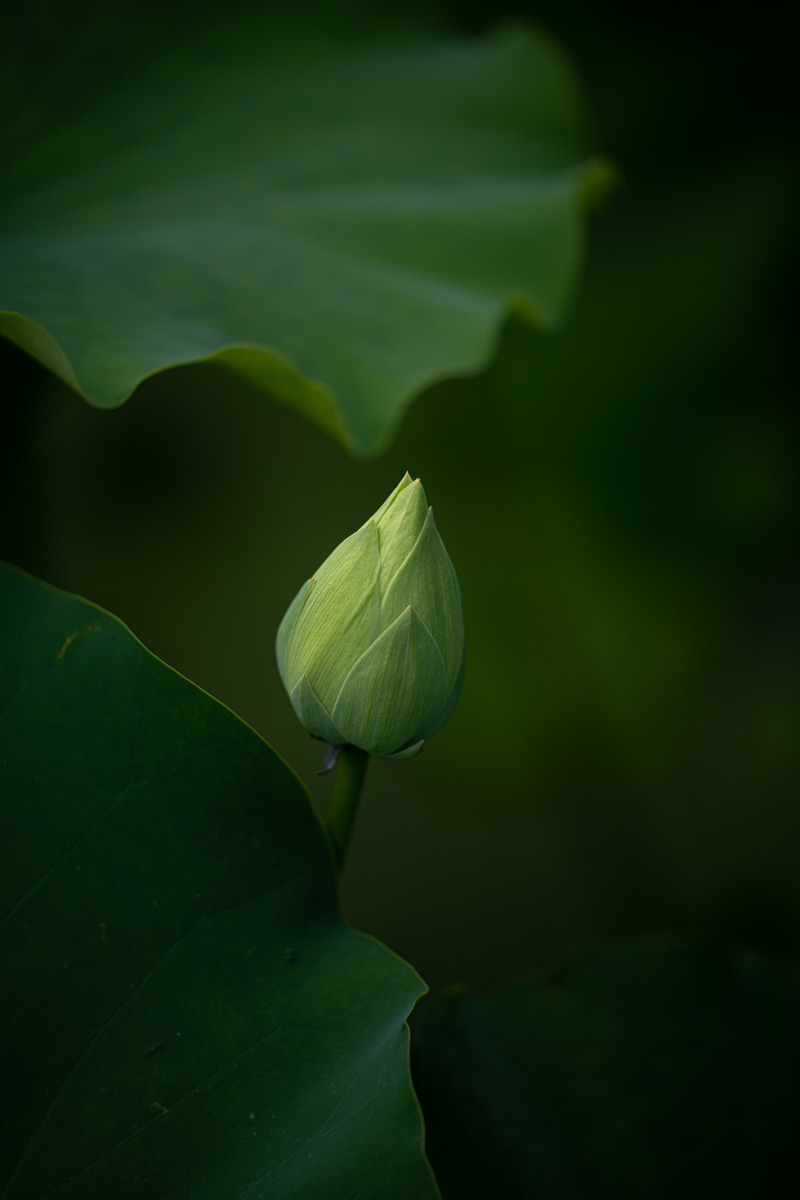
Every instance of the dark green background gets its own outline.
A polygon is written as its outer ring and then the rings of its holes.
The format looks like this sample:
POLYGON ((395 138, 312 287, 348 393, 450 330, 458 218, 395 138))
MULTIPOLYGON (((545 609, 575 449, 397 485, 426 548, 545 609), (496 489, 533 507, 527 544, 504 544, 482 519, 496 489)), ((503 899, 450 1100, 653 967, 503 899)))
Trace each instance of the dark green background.
MULTIPOLYGON (((597 119, 597 148, 614 157, 622 178, 617 196, 593 221, 585 282, 568 328, 552 338, 512 323, 503 331, 495 364, 481 377, 440 385, 416 402, 393 450, 372 464, 358 464, 317 430, 214 367, 181 368, 152 379, 119 411, 96 412, 4 343, 0 556, 116 612, 153 651, 249 720, 307 779, 324 807, 331 783, 312 780, 320 751, 298 727, 277 677, 271 646, 279 619, 299 585, 335 545, 377 507, 407 469, 421 477, 463 584, 469 659, 463 698, 450 724, 413 763, 373 763, 343 889, 347 915, 410 960, 431 985, 497 980, 545 963, 569 945, 674 928, 717 931, 762 948, 800 950, 797 694, 796 424, 788 293, 796 272, 797 167, 789 147, 789 33, 769 9, 719 20, 706 7, 567 4, 516 7, 560 36, 575 57, 597 119)), ((442 7, 445 28, 476 30, 505 13, 478 4, 442 7)))

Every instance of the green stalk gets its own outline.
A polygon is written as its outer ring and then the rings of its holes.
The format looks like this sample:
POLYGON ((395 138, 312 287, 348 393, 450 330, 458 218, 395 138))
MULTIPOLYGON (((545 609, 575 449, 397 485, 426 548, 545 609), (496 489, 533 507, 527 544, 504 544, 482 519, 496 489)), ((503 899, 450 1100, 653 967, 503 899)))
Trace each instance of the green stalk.
POLYGON ((332 795, 327 817, 326 826, 333 850, 337 870, 341 872, 354 823, 367 765, 370 757, 368 753, 352 745, 347 745, 342 748, 335 770, 332 795))

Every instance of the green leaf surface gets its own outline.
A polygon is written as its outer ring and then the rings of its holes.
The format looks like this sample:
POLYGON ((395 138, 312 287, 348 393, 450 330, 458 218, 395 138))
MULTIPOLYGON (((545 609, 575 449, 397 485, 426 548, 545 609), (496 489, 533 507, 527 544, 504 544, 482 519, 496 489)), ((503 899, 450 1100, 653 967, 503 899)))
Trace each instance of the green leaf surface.
POLYGON ((486 999, 461 991, 430 1002, 415 1021, 412 1040, 414 1076, 426 1120, 428 1150, 445 1200, 520 1200, 623 1200, 725 1197, 732 1200, 794 1195, 798 1177, 797 1131, 800 1121, 797 1080, 800 1069, 800 968, 711 944, 674 940, 604 948, 575 956, 550 975, 525 979, 486 999))
POLYGON ((491 356, 499 325, 510 307, 545 329, 559 324, 573 290, 582 254, 584 200, 608 179, 606 169, 587 158, 583 101, 570 66, 550 40, 533 31, 502 29, 480 39, 447 40, 418 29, 384 31, 362 11, 350 19, 297 6, 294 28, 255 7, 235 4, 194 12, 188 26, 151 15, 140 30, 104 6, 102 19, 58 6, 6 41, 2 187, 0 191, 0 330, 100 408, 121 404, 145 377, 176 364, 211 359, 307 414, 360 455, 385 447, 413 396, 436 379, 478 369, 491 356))
POLYGON ((422 987, 414 972, 382 946, 345 926, 339 916, 328 849, 302 784, 269 747, 231 712, 157 660, 110 614, 4 567, 0 571, 0 766, 2 883, 0 1027, 2 1031, 0 1193, 8 1200, 164 1197, 218 1200, 302 1197, 404 1200, 438 1195, 421 1147, 421 1120, 409 1080, 407 1015, 422 987))

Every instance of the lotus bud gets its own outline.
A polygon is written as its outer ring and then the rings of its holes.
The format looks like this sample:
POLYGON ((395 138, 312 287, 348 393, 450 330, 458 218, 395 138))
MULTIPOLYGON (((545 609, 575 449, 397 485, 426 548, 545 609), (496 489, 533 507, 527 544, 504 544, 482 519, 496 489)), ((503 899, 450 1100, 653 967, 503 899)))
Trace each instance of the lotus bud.
POLYGON ((407 475, 365 525, 343 541, 301 588, 281 622, 275 642, 279 672, 297 716, 311 734, 333 745, 351 744, 381 758, 410 758, 446 722, 456 703, 463 678, 465 647, 460 590, 455 570, 440 537, 421 484, 407 475))

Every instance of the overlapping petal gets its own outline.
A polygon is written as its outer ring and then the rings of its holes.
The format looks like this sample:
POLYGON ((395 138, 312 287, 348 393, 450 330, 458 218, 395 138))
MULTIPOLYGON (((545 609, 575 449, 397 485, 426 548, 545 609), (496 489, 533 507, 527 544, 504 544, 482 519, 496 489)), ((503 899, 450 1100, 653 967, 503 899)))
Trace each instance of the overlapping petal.
POLYGON ((287 668, 287 662, 296 618, 304 603, 309 590, 315 580, 309 579, 300 589, 287 610, 280 624, 276 638, 276 658, 280 676, 286 690, 291 693, 297 680, 291 677, 287 668))
POLYGON ((409 484, 377 521, 380 551, 380 592, 382 601, 398 570, 411 554, 424 527, 428 511, 427 501, 420 480, 418 479, 409 484))
POLYGON ((461 666, 464 642, 460 590, 455 570, 436 527, 432 509, 429 509, 422 529, 413 551, 396 573, 382 600, 381 611, 381 629, 386 629, 409 604, 417 611, 432 634, 442 654, 447 671, 448 691, 454 684, 461 666))
POLYGON ((303 675, 290 694, 290 700, 297 716, 308 732, 332 745, 343 745, 347 740, 336 727, 330 715, 315 693, 307 675, 303 675))
POLYGON ((333 721, 349 741, 376 756, 387 756, 424 737, 447 701, 447 682, 445 666, 436 642, 418 614, 409 606, 357 661, 346 679, 333 710, 333 721))
POLYGON ((370 523, 338 545, 307 586, 297 608, 291 607, 285 621, 291 616, 289 631, 283 635, 279 630, 279 643, 284 646, 284 681, 291 691, 303 674, 307 674, 321 703, 330 710, 352 665, 374 641, 379 631, 380 613, 378 584, 379 550, 376 525, 370 523))

